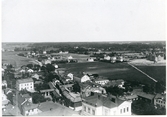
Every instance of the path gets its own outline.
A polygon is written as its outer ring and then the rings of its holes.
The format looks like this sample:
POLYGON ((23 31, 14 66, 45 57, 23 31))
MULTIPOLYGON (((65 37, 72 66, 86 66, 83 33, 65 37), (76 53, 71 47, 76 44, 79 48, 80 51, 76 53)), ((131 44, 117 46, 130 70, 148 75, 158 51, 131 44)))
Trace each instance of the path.
POLYGON ((144 72, 139 69, 133 65, 129 63, 128 64, 143 74, 155 82, 157 82, 157 80, 156 80, 144 72))

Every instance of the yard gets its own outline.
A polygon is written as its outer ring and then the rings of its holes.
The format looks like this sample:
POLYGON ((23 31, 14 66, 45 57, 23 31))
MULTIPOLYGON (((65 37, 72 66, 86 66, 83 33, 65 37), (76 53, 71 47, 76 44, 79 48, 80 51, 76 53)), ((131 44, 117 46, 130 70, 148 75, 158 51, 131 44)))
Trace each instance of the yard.
MULTIPOLYGON (((101 62, 88 62, 84 63, 73 63, 63 64, 59 64, 59 67, 64 68, 66 68, 67 71, 75 74, 79 74, 83 72, 86 72, 94 74, 98 74, 102 76, 106 77, 109 79, 121 79, 134 81, 138 81, 144 83, 153 83, 153 81, 135 69, 131 67, 131 66, 126 63, 118 63, 114 64, 101 62)), ((165 69, 167 67, 163 66, 140 66, 139 69, 140 69, 147 73, 154 78, 159 81, 165 81, 166 74, 165 69), (161 72, 158 71, 161 70, 161 72)))
POLYGON ((6 51, 8 52, 2 52, 2 63, 9 63, 13 65, 14 67, 18 68, 24 65, 27 65, 29 62, 33 60, 33 59, 28 58, 19 56, 16 55, 21 52, 12 52, 6 51))

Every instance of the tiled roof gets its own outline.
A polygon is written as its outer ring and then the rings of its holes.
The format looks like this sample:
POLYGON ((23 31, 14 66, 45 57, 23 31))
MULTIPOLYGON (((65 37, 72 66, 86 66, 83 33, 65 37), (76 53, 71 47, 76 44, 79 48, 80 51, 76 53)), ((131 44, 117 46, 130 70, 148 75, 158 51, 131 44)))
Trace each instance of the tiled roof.
POLYGON ((21 84, 19 83, 24 83, 33 82, 33 79, 31 78, 27 78, 25 79, 21 79, 17 80, 18 83, 21 84))

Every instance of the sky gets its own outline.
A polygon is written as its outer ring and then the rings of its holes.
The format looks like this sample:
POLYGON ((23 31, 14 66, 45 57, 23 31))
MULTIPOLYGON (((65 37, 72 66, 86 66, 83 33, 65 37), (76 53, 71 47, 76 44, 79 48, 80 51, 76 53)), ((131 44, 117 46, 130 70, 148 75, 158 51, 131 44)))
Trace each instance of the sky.
POLYGON ((2 42, 85 42, 108 41, 163 41, 166 39, 166 35, 165 4, 165 0, 2 0, 2 42))

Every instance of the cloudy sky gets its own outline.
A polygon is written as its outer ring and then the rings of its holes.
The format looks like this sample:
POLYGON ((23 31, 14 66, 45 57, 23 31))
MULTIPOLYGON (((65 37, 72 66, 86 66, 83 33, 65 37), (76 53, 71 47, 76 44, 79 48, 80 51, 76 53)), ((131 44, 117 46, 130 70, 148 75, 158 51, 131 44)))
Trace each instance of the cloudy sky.
POLYGON ((161 40, 165 40, 165 25, 165 0, 2 0, 2 41, 5 42, 67 42, 106 41, 147 41, 152 40, 156 41, 161 40))

